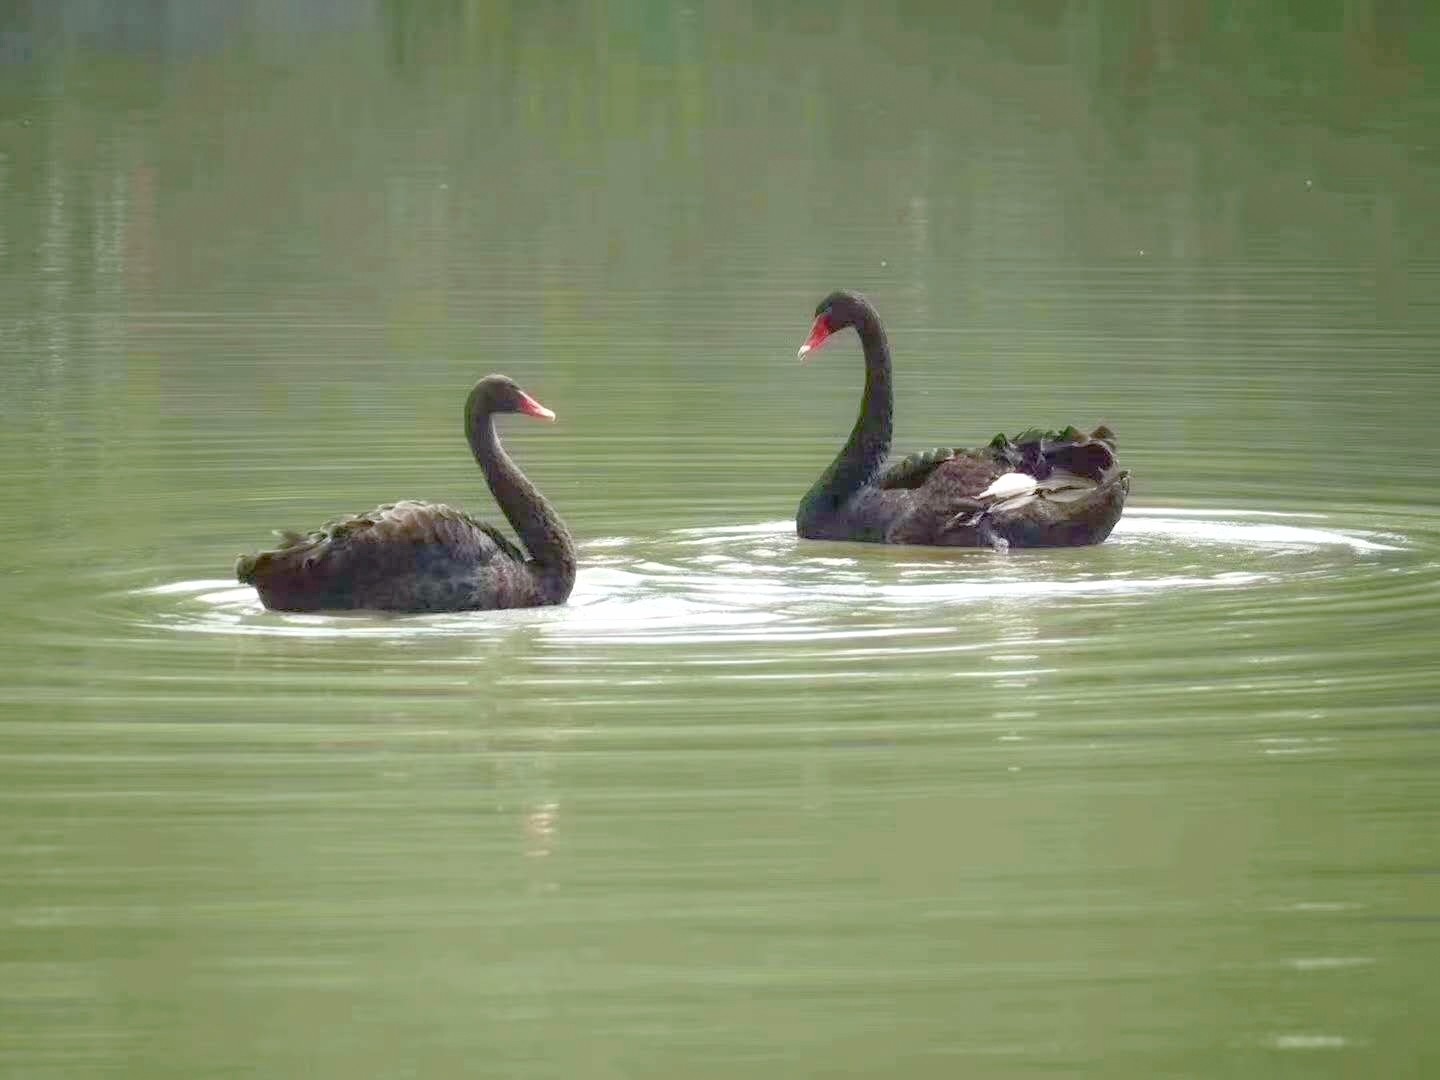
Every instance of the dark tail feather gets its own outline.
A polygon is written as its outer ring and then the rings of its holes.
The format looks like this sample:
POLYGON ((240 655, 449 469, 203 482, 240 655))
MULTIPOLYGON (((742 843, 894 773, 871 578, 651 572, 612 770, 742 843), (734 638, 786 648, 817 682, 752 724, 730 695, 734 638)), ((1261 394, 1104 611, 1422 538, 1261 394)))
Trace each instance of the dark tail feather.
POLYGON ((307 548, 297 545, 281 549, 239 556, 235 568, 238 581, 255 587, 266 607, 275 610, 301 611, 318 610, 332 605, 328 602, 327 575, 316 562, 307 548))
POLYGON ((1116 459, 1114 451, 1104 441, 1085 441, 1087 442, 1065 444, 1049 448, 1045 451, 1045 455, 1052 467, 1057 467, 1098 482, 1114 464, 1116 459))
POLYGON ((1011 439, 1001 435, 991 441, 991 448, 996 457, 1012 467, 1041 479, 1047 478, 1052 470, 1060 468, 1099 483, 1116 464, 1115 435, 1111 429, 1102 425, 1088 435, 1072 426, 1059 431, 1046 432, 1034 428, 1011 439))
POLYGON ((235 565, 235 574, 238 581, 243 584, 253 585, 255 581, 255 574, 256 566, 260 556, 254 555, 242 555, 237 558, 235 565))

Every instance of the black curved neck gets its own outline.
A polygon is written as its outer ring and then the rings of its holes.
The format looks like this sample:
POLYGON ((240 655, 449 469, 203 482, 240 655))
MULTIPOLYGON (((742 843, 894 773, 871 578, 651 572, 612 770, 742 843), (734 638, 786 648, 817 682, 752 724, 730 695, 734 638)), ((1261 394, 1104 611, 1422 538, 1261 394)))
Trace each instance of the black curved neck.
POLYGON ((531 556, 529 566, 543 592, 556 594, 561 602, 568 596, 576 575, 576 557, 573 539, 551 504, 525 476, 501 445, 489 410, 475 410, 467 418, 467 436, 473 453, 484 474, 493 497, 531 556))
POLYGON ((866 374, 859 415, 848 439, 832 463, 816 481, 801 502, 801 518, 836 511, 875 477, 889 453, 892 434, 891 358, 885 334, 878 318, 872 314, 855 326, 864 352, 866 374))

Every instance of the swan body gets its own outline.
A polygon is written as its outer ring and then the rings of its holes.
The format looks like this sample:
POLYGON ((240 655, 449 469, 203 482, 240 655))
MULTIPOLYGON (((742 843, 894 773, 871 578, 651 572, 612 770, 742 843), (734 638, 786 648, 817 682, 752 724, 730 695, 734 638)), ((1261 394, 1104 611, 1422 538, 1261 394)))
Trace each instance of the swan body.
POLYGON ((279 548, 240 557, 235 567, 239 582, 254 585, 267 609, 290 611, 365 609, 400 612, 432 612, 528 607, 565 603, 573 586, 576 568, 573 540, 556 513, 505 453, 493 428, 493 412, 517 412, 552 421, 555 416, 504 376, 490 376, 477 383, 466 404, 466 435, 499 506, 530 551, 530 557, 496 528, 448 505, 405 500, 329 522, 306 534, 283 532, 279 548))
POLYGON ((998 435, 984 447, 968 449, 941 447, 918 452, 886 466, 892 431, 891 359, 884 331, 874 307, 857 294, 837 291, 819 304, 810 336, 798 352, 802 360, 812 356, 836 331, 852 326, 860 336, 867 366, 860 414, 845 446, 802 500, 796 514, 797 532, 802 538, 963 547, 1036 547, 1075 546, 1103 542, 1120 518, 1129 489, 1130 474, 1117 465, 1115 433, 1102 426, 1087 434, 1071 426, 1059 431, 1030 430, 1013 437, 998 435))

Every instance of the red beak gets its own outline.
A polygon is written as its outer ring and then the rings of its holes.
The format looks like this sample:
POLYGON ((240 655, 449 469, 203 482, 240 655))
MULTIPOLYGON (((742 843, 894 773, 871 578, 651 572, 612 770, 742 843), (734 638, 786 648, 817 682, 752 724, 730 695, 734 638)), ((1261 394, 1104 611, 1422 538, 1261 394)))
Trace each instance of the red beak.
POLYGON ((520 395, 521 401, 520 411, 527 415, 546 420, 552 421, 556 419, 556 414, 522 391, 520 395))
POLYGON ((818 350, 827 340, 833 332, 824 314, 816 317, 809 336, 798 351, 798 358, 803 362, 807 361, 812 353, 818 350))

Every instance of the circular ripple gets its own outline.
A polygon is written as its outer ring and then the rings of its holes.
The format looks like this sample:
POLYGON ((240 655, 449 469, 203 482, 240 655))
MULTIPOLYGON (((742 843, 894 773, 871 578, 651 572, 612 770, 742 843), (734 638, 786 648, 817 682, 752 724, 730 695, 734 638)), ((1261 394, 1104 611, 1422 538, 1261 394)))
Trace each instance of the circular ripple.
POLYGON ((607 537, 581 544, 581 568, 570 604, 560 608, 415 616, 277 613, 265 611, 253 589, 224 579, 185 580, 126 592, 136 602, 130 613, 145 627, 176 632, 328 638, 421 638, 440 634, 495 637, 522 627, 563 642, 744 641, 914 636, 945 628, 947 614, 970 605, 1061 604, 1089 599, 1137 601, 1150 595, 1187 590, 1243 590, 1286 581, 1388 574, 1413 564, 1417 546, 1397 531, 1335 528, 1323 515, 1165 509, 1130 510, 1107 544, 1092 548, 1004 552, 808 542, 797 541, 790 520, 672 531, 653 538, 607 537), (885 619, 886 614, 936 612, 937 620, 885 619))

